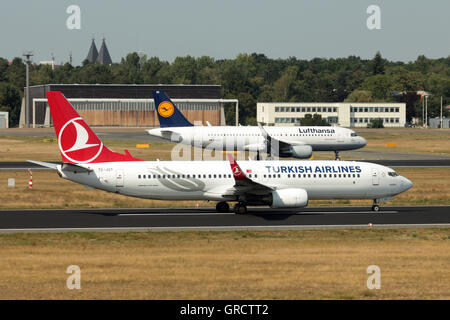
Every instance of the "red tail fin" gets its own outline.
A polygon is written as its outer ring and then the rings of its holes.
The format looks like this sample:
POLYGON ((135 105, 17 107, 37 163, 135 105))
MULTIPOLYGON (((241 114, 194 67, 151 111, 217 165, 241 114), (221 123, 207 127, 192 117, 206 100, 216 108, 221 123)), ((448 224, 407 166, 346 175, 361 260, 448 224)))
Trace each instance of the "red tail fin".
POLYGON ((48 91, 47 98, 63 162, 74 163, 94 163, 107 162, 130 161, 143 161, 133 157, 129 153, 125 154, 116 153, 107 148, 70 104, 61 92, 57 91, 48 91))

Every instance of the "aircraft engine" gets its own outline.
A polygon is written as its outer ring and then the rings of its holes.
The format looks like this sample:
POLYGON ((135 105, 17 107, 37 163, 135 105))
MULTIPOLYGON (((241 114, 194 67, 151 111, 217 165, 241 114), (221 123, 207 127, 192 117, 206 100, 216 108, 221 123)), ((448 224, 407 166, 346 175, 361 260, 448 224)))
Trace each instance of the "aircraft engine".
POLYGON ((308 158, 310 158, 312 154, 312 147, 309 145, 302 145, 298 146, 292 146, 290 152, 291 150, 291 156, 297 158, 303 159, 308 158))
POLYGON ((271 208, 294 208, 303 207, 307 206, 308 202, 308 196, 306 190, 302 189, 295 189, 284 189, 272 191, 271 196, 272 194, 271 208))

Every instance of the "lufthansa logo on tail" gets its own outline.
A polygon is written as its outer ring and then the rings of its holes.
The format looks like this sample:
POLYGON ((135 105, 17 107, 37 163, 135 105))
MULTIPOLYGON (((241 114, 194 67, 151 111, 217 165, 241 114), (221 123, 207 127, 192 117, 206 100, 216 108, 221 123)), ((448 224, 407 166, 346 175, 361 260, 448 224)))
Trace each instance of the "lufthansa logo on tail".
POLYGON ((171 116, 174 112, 174 108, 173 104, 167 101, 162 101, 158 106, 158 112, 161 116, 166 118, 171 116))

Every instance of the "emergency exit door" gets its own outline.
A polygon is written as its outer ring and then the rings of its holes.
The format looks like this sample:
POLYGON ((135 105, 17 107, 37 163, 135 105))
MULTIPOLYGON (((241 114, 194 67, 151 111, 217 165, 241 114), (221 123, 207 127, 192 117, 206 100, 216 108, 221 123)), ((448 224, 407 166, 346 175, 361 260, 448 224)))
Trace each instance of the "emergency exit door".
POLYGON ((116 170, 116 187, 123 187, 124 185, 124 178, 123 171, 121 168, 120 170, 116 170))
POLYGON ((373 185, 379 185, 379 178, 378 169, 374 168, 372 170, 372 181, 373 185))

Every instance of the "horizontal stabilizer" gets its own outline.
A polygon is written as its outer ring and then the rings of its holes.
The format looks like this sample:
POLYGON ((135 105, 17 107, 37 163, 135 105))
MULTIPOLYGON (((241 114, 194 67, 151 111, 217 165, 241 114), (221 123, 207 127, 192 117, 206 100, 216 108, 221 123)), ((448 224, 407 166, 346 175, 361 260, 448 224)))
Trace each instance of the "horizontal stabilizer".
POLYGON ((93 171, 94 170, 83 167, 79 165, 68 163, 63 163, 61 169, 63 171, 78 173, 88 173, 93 171))
POLYGON ((27 160, 27 162, 33 163, 43 167, 46 167, 52 169, 57 170, 58 163, 54 163, 38 161, 31 160, 27 160))

